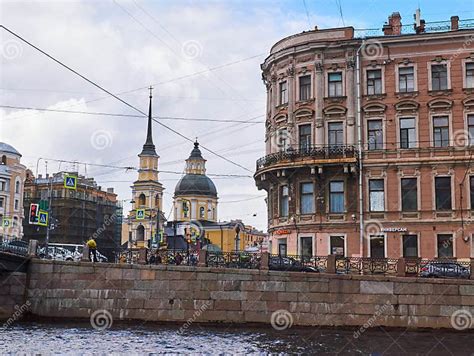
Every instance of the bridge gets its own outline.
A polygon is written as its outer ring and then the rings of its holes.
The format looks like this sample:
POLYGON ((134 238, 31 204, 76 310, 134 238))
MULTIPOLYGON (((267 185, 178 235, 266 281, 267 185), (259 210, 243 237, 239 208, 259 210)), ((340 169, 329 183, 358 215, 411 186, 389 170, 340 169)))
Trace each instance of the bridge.
POLYGON ((29 262, 31 258, 29 252, 33 246, 30 243, 28 250, 14 246, 0 245, 0 272, 19 272, 26 273, 29 262))

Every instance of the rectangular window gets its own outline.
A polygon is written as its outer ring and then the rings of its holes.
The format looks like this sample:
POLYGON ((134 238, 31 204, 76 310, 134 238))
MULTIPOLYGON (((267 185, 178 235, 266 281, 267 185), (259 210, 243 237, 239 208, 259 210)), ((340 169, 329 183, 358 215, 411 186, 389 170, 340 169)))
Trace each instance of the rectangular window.
POLYGON ((313 258, 313 241, 312 237, 301 237, 301 254, 306 260, 311 258, 312 256, 313 258))
POLYGON ((370 257, 373 258, 385 258, 385 239, 383 235, 371 235, 370 238, 370 257))
POLYGON ((414 67, 399 67, 399 92, 410 92, 414 91, 414 67))
POLYGON ((384 179, 370 179, 369 182, 369 205, 370 211, 385 211, 384 202, 384 179))
POLYGON ((336 72, 334 73, 329 73, 328 76, 328 96, 331 97, 338 97, 343 96, 342 85, 342 72, 336 72))
POLYGON ((433 117, 433 139, 434 147, 449 147, 449 118, 446 116, 440 116, 438 117, 433 117))
POLYGON ((444 90, 448 89, 447 72, 447 68, 446 64, 439 64, 435 65, 431 65, 432 82, 432 89, 433 91, 440 90, 444 90))
POLYGON ((299 100, 309 100, 311 97, 311 75, 305 75, 307 76, 303 76, 299 77, 299 100))
POLYGON ((376 150, 383 149, 383 133, 382 120, 372 120, 368 121, 368 149, 371 150, 376 150))
POLYGON ((300 206, 301 214, 310 214, 314 212, 313 203, 314 199, 313 198, 313 183, 301 183, 300 188, 300 196, 301 194, 300 202, 300 206))
POLYGON ((4 202, 4 198, 0 198, 0 208, 3 208, 4 202))
POLYGON ((435 177, 435 184, 436 206, 436 210, 452 210, 451 193, 451 177, 435 177))
MULTIPOLYGON (((470 204, 471 210, 474 210, 474 176, 471 176, 469 177, 470 181, 470 204)), ((0 206, 1 208, 1 204, 0 206)))
POLYGON ((370 95, 382 94, 382 73, 381 69, 377 69, 375 70, 367 70, 367 94, 370 95))
POLYGON ((415 118, 400 118, 400 148, 405 149, 414 148, 416 144, 416 135, 415 118))
POLYGON ((18 210, 19 206, 19 201, 15 199, 14 204, 14 209, 17 210, 18 210))
POLYGON ((285 185, 280 187, 280 216, 284 217, 288 217, 289 205, 289 192, 288 187, 289 186, 285 185))
POLYGON ((287 104, 288 102, 288 91, 287 82, 285 81, 280 83, 280 105, 287 104))
POLYGON ((465 64, 466 72, 466 88, 474 88, 474 62, 470 62, 472 63, 467 63, 465 64))
POLYGON ((343 126, 342 122, 332 122, 328 123, 328 143, 330 147, 339 146, 343 145, 343 126))
POLYGON ((330 236, 330 254, 340 256, 345 256, 345 251, 344 244, 345 246, 344 240, 345 240, 344 236, 330 236))
POLYGON ((401 199, 402 211, 407 212, 418 211, 417 196, 417 178, 401 178, 401 199))
POLYGON ((438 234, 437 237, 438 257, 442 258, 444 257, 446 258, 453 257, 453 238, 451 234, 438 234))
POLYGON ((311 124, 307 124, 303 125, 299 125, 299 142, 300 150, 301 150, 305 151, 309 149, 311 145, 311 124))
POLYGON ((467 119, 468 121, 468 127, 469 141, 469 145, 474 145, 474 115, 468 115, 467 119))
POLYGON ((330 212, 333 213, 343 213, 344 211, 344 182, 342 181, 334 181, 330 182, 330 212))
POLYGON ((414 258, 418 257, 418 242, 417 235, 403 235, 403 257, 407 258, 407 257, 411 258, 416 257, 414 258))

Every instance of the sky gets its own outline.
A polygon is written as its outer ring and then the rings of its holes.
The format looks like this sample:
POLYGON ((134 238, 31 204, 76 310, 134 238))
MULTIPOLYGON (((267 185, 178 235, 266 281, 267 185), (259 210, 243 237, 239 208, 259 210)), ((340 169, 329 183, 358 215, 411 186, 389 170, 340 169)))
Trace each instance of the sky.
MULTIPOLYGON (((350 26, 361 29, 381 28, 392 11, 400 11, 403 25, 412 23, 416 5, 421 8, 421 17, 427 22, 447 20, 454 14, 463 19, 474 18, 473 1, 352 1, 348 0, 240 1, 183 1, 102 0, 90 1, 17 1, 0 0, 0 23, 144 113, 148 111, 148 86, 154 85, 153 112, 169 129, 154 122, 153 137, 160 158, 159 169, 176 173, 160 172, 160 180, 165 187, 164 204, 165 215, 172 220, 171 209, 174 189, 184 170, 184 162, 194 145, 171 129, 193 141, 196 137, 202 145, 235 163, 230 162, 202 149, 209 174, 243 175, 238 178, 212 177, 219 194, 218 218, 222 220, 239 219, 266 231, 267 221, 264 191, 258 191, 252 177, 257 159, 265 155, 264 140, 265 88, 261 80, 260 66, 274 43, 283 37, 314 28, 350 26), (169 119, 165 118, 238 120, 251 122, 210 122, 169 119)), ((0 141, 11 144, 23 155, 22 162, 35 173, 39 158, 38 173, 77 169, 80 173, 95 178, 103 189, 113 187, 120 200, 131 199, 131 185, 137 177, 137 171, 118 168, 97 167, 90 164, 136 167, 146 132, 146 120, 137 111, 96 88, 0 28, 0 141), (18 109, 4 106, 105 113, 139 116, 111 116, 18 109), (83 162, 88 164, 59 163, 52 159, 83 162)), ((124 202, 125 210, 130 209, 129 203, 124 202)))

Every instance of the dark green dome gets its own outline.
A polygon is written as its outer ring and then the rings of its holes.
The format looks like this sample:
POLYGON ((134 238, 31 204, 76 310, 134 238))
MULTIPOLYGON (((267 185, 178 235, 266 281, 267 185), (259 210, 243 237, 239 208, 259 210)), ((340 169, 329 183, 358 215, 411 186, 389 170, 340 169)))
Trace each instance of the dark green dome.
POLYGON ((213 197, 217 197, 217 191, 215 186, 211 179, 205 175, 197 174, 187 174, 183 177, 182 177, 176 186, 175 191, 175 196, 183 196, 196 195, 213 197))

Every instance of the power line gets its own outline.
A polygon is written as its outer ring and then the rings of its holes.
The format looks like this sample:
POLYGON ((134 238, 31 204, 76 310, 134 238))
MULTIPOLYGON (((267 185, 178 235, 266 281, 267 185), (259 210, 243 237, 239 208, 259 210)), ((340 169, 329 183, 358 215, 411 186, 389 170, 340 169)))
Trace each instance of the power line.
MULTIPOLYGON (((11 34, 22 41, 46 56, 61 66, 67 69, 92 85, 103 91, 129 107, 140 113, 146 118, 147 114, 109 91, 68 66, 47 53, 20 36, 3 25, 0 25, 0 27, 4 29, 11 34)), ((253 173, 251 170, 238 163, 235 162, 225 157, 202 145, 201 146, 203 149, 220 158, 249 172, 253 173)), ((193 139, 189 138, 178 131, 160 122, 155 119, 152 120, 179 136, 188 141, 194 143, 193 139)))
POLYGON ((343 14, 342 8, 340 0, 336 0, 336 4, 338 7, 339 11, 343 26, 345 26, 345 24, 343 14))
POLYGON ((307 1, 303 0, 304 7, 305 9, 308 22, 309 27, 311 30, 312 25, 311 23, 310 16, 307 6, 306 2, 307 1))
MULTIPOLYGON (((136 115, 115 113, 95 112, 76 111, 56 109, 51 109, 31 107, 18 106, 4 105, 0 105, 1 108, 28 110, 63 113, 92 115, 103 116, 127 117, 131 117, 140 118, 144 115, 136 115)), ((260 123, 264 123, 264 121, 249 121, 257 118, 262 117, 266 115, 258 115, 260 116, 253 117, 247 120, 237 120, 231 119, 227 120, 223 119, 192 118, 181 117, 161 116, 154 116, 153 118, 164 120, 172 120, 195 121, 212 122, 245 123, 252 123, 256 124, 260 123)), ((17 118, 6 119, 8 120, 12 120, 17 118)))

